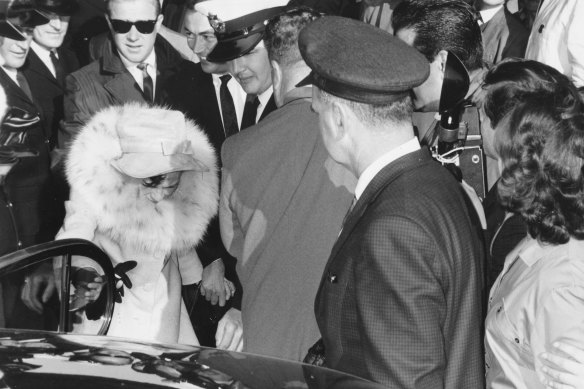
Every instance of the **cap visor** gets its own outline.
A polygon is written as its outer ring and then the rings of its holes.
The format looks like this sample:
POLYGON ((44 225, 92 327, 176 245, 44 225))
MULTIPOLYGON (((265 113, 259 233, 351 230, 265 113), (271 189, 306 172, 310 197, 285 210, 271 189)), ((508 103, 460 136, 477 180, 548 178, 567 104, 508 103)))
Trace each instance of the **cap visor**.
POLYGON ((13 25, 7 21, 0 21, 0 36, 15 40, 22 41, 26 40, 26 37, 20 33, 20 31, 13 25))
POLYGON ((314 73, 311 71, 309 75, 302 80, 297 84, 296 83, 296 87, 300 87, 310 85, 315 85, 315 81, 313 75, 314 73))
POLYGON ((231 39, 223 41, 219 41, 212 51, 207 55, 207 60, 213 62, 226 62, 235 59, 244 55, 251 51, 261 40, 264 34, 253 34, 243 38, 235 39, 231 39))
POLYGON ((177 154, 169 156, 165 156, 159 153, 134 153, 130 154, 125 154, 120 158, 111 162, 116 169, 128 176, 141 179, 165 174, 178 171, 198 171, 200 172, 209 171, 209 168, 196 159, 191 155, 185 154, 177 154))

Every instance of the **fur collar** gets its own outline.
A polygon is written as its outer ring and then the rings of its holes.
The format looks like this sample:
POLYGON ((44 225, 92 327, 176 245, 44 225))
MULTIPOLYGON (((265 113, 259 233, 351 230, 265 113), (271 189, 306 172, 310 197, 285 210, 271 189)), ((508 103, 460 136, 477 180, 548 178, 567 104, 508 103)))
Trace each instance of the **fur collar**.
POLYGON ((66 171, 71 188, 90 209, 90 213, 96 217, 97 232, 107 236, 124 248, 146 253, 183 253, 195 247, 201 239, 211 218, 216 214, 218 203, 218 186, 217 165, 213 149, 204 133, 192 122, 188 122, 187 138, 191 141, 197 159, 208 167, 209 171, 203 173, 188 171, 183 173, 179 186, 172 196, 156 204, 141 196, 141 180, 123 175, 109 163, 122 154, 116 130, 117 119, 122 116, 136 117, 148 107, 140 104, 129 104, 105 109, 96 114, 88 124, 83 128, 72 143, 68 157, 66 171))

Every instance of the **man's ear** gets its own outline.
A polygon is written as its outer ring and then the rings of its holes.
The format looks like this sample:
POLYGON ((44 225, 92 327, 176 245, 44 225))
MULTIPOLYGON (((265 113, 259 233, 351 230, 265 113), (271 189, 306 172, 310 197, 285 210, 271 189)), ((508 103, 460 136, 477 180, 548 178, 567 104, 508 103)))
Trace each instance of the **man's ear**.
POLYGON ((159 14, 157 18, 155 29, 156 33, 158 33, 161 27, 164 17, 162 14, 159 14))
POLYGON ((444 74, 447 60, 448 56, 448 52, 445 50, 440 50, 436 55, 434 58, 434 64, 438 66, 442 74, 444 74))
POLYGON ((346 135, 347 131, 347 125, 349 117, 350 112, 347 106, 338 102, 339 101, 332 101, 332 118, 334 125, 335 133, 334 131, 334 136, 337 140, 342 138, 346 135))
POLYGON ((281 98, 284 96, 281 96, 282 86, 282 79, 283 75, 282 72, 282 68, 275 60, 270 60, 271 70, 272 88, 273 86, 274 96, 275 100, 278 107, 282 105, 281 98))

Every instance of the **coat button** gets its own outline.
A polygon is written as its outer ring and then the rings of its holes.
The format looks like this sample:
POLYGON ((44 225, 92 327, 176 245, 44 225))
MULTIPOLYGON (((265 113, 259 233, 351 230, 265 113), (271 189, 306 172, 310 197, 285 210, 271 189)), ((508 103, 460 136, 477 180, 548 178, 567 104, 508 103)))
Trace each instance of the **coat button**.
POLYGON ((328 281, 333 284, 337 282, 337 275, 333 274, 329 272, 327 276, 328 277, 328 281))
POLYGON ((11 208, 13 206, 11 202, 9 202, 5 205, 9 208, 11 208))

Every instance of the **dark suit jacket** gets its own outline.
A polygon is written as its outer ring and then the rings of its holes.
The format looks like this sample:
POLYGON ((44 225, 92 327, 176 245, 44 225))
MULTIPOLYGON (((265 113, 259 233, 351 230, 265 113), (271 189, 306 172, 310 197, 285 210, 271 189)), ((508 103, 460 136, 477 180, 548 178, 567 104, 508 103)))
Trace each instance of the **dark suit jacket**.
MULTIPOLYGON (((65 120, 60 132, 59 146, 64 147, 79 130, 95 113, 106 107, 132 102, 146 103, 141 89, 132 76, 127 70, 112 45, 112 50, 105 51, 104 56, 66 77, 65 97, 64 104, 65 120)), ((155 47, 157 66, 157 75, 155 95, 155 103, 161 102, 162 91, 166 82, 177 70, 180 63, 184 61, 172 46, 161 37, 157 37, 155 47)))
POLYGON ((426 148, 401 157, 381 170, 369 184, 344 223, 344 227, 333 248, 321 280, 315 303, 317 321, 324 341, 327 366, 379 382, 389 387, 402 389, 483 388, 484 374, 481 327, 481 298, 483 253, 478 235, 472 225, 460 185, 453 176, 431 158, 426 148))
MULTIPOLYGON (((51 191, 51 180, 48 141, 42 128, 42 122, 26 128, 26 145, 38 153, 37 157, 22 158, 14 168, 9 173, 2 188, 5 196, 3 201, 12 204, 11 209, 12 217, 8 218, 3 214, 0 223, 0 255, 14 250, 50 240, 54 237, 56 230, 54 215, 53 197, 51 191)), ((0 82, 6 94, 8 106, 21 109, 32 115, 40 115, 39 107, 31 101, 18 85, 0 68, 0 82)), ((2 131, 8 131, 3 126, 2 131)))
POLYGON ((484 49, 483 58, 488 64, 495 64, 508 57, 514 57, 523 58, 529 36, 529 31, 523 26, 519 20, 507 10, 506 6, 502 6, 504 7, 496 13, 491 20, 480 26, 482 32, 484 49))
MULTIPOLYGON (((30 88, 35 100, 41 107, 43 114, 43 126, 47 133, 46 135, 50 142, 51 149, 56 146, 59 123, 63 118, 63 104, 64 86, 56 79, 34 51, 30 50, 22 70, 29 82, 30 88)), ((74 53, 69 50, 59 48, 58 51, 59 58, 64 70, 64 74, 67 75, 79 68, 79 64, 74 53)))

